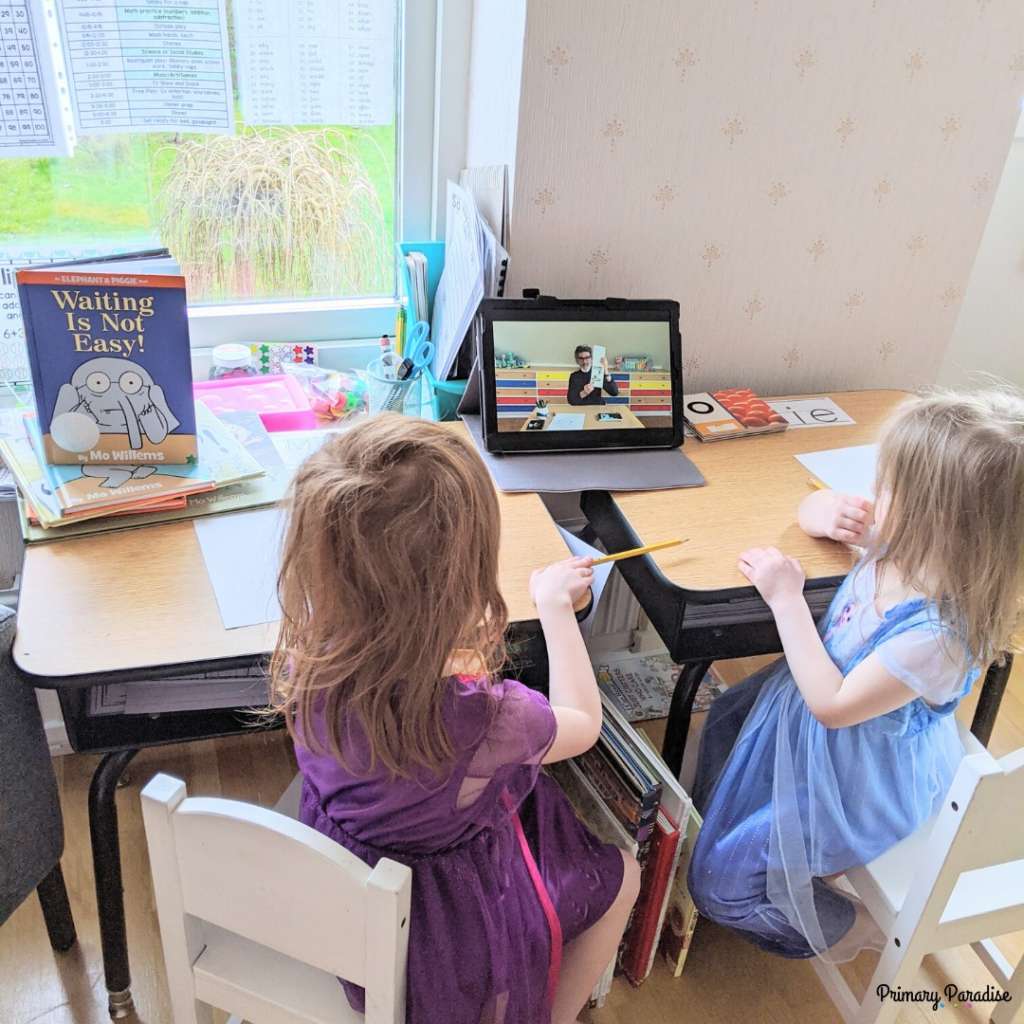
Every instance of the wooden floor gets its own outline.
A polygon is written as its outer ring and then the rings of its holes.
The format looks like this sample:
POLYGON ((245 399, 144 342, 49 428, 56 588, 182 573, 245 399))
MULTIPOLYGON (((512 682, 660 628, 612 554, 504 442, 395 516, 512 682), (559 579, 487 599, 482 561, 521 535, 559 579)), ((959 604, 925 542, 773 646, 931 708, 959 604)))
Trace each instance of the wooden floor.
MULTIPOLYGON (((686 1024, 733 1024, 737 1021, 755 1021, 759 1024, 829 1024, 840 1021, 807 962, 781 960, 761 952, 729 932, 700 920, 683 976, 674 980, 660 962, 648 982, 637 991, 619 979, 605 1008, 583 1015, 591 1024, 686 1024)), ((79 934, 79 945, 66 955, 52 954, 36 899, 29 899, 0 930, 0 1024, 104 1024, 108 1020, 100 960, 86 811, 88 785, 97 757, 74 755, 56 759, 67 837, 63 864, 79 934)), ((171 1024, 139 804, 139 790, 155 772, 165 771, 185 779, 192 794, 223 795, 271 807, 294 775, 295 765, 287 740, 280 732, 148 750, 139 755, 118 798, 123 854, 127 923, 137 1015, 129 1020, 146 1024, 171 1024)), ((940 989, 952 981, 961 987, 984 988, 989 976, 968 948, 949 951, 927 962, 921 986, 940 989)), ((1024 745, 1024 664, 1017 663, 990 748, 998 756, 1024 745)), ((992 1007, 962 1006, 938 1009, 916 1005, 903 1008, 900 1024, 984 1024, 992 1007)), ((1024 953, 1024 932, 1001 939, 1000 944, 1012 963, 1024 953)), ((757 662, 745 661, 720 664, 730 682, 744 676, 757 662)), ((875 961, 866 953, 853 964, 850 973, 866 983, 875 961)), ((974 698, 961 711, 969 717, 974 698)))

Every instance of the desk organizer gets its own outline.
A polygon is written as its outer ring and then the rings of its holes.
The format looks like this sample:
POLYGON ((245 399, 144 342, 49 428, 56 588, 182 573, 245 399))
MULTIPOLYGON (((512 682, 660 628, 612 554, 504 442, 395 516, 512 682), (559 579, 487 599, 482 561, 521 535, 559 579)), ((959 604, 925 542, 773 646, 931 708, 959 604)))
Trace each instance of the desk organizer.
MULTIPOLYGON (((404 294, 403 304, 407 314, 407 331, 411 330, 415 322, 412 305, 412 285, 405 259, 406 254, 417 252, 423 253, 427 261, 427 297, 428 311, 432 316, 434 299, 444 266, 445 244, 442 240, 419 242, 401 242, 396 245, 399 276, 404 294)), ((433 418, 438 421, 448 421, 457 419, 457 407, 468 382, 464 380, 438 381, 429 370, 425 369, 423 375, 429 391, 433 418)))

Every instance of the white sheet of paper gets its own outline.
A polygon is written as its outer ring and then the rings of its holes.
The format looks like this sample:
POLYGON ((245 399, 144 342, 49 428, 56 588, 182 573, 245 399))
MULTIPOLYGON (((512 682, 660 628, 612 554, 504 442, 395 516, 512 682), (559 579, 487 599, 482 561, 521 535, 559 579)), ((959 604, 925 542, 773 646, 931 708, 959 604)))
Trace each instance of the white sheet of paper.
POLYGON ((585 414, 581 413, 555 413, 548 430, 580 430, 584 429, 585 423, 585 414))
POLYGON ((244 121, 256 125, 328 125, 365 126, 390 124, 394 117, 394 69, 396 0, 234 0, 238 80, 244 121))
POLYGON ((325 430, 273 432, 269 434, 271 440, 281 459, 289 469, 295 469, 310 455, 321 447, 333 432, 325 430))
POLYGON ((431 338, 435 346, 433 373, 438 380, 445 380, 454 364, 463 340, 484 297, 483 248, 478 214, 472 196, 450 180, 447 187, 445 266, 435 295, 431 332, 431 338))
MULTIPOLYGON (((581 633, 584 637, 588 636, 593 625, 602 594, 615 564, 611 561, 594 567, 591 589, 593 597, 591 609, 586 618, 580 622, 581 633)), ((573 556, 599 558, 603 556, 602 552, 587 544, 568 531, 556 524, 558 530, 573 556)))
POLYGON ((78 135, 179 131, 234 135, 234 104, 225 0, 148 0, 144 5, 100 4, 93 0, 57 0, 61 9, 61 30, 78 135))
POLYGON ((277 621, 281 615, 276 593, 276 581, 283 524, 282 514, 277 508, 257 511, 204 517, 193 522, 224 626, 229 629, 277 621))
POLYGON ((64 60, 53 0, 3 0, 0 4, 0 158, 69 156, 73 152, 75 141, 74 123, 64 60))
POLYGON ((874 498, 875 480, 878 446, 873 444, 825 450, 794 456, 816 478, 830 489, 853 495, 874 498))
POLYGON ((590 383, 596 388, 603 388, 604 384, 604 371, 601 360, 606 356, 606 346, 594 345, 592 349, 592 365, 590 383))
POLYGON ((789 400, 773 400, 766 402, 770 407, 784 417, 791 428, 819 427, 855 424, 854 420, 829 397, 822 396, 817 398, 789 400))

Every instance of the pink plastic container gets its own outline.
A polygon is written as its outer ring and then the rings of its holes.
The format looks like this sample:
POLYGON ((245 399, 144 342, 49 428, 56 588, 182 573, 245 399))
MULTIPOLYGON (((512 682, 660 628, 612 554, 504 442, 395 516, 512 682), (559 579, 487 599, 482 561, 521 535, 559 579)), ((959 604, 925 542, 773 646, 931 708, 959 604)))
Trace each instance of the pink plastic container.
POLYGON ((193 387, 195 399, 202 401, 215 413, 241 411, 250 411, 258 413, 266 429, 271 432, 314 429, 317 425, 316 417, 300 384, 293 377, 285 375, 266 375, 268 376, 226 378, 195 383, 193 387))

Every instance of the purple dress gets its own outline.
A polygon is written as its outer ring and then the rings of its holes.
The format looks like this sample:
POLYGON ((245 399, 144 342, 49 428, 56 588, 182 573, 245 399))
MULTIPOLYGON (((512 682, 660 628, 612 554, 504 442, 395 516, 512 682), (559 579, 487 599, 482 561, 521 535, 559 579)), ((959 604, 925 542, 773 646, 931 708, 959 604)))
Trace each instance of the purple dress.
MULTIPOLYGON (((562 791, 539 768, 555 737, 556 723, 546 698, 510 679, 499 683, 453 678, 444 716, 456 754, 452 769, 440 779, 423 772, 413 779, 391 779, 379 765, 370 775, 358 770, 368 762, 365 736, 356 722, 342 723, 346 754, 355 771, 296 743, 296 757, 304 778, 300 820, 329 836, 372 867, 383 856, 411 866, 413 873, 406 1018, 409 1024, 543 1024, 548 1021, 562 948, 605 915, 622 885, 623 863, 619 849, 599 843, 578 821, 562 791)), ((353 1008, 363 1011, 363 989, 344 983, 353 1008)), ((322 738, 323 722, 313 723, 322 738)))

